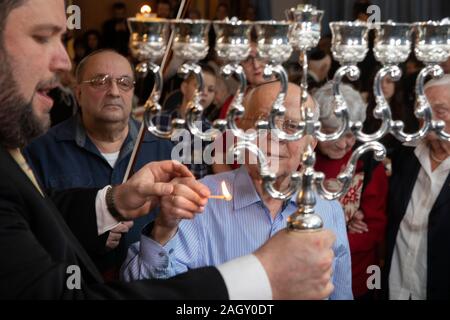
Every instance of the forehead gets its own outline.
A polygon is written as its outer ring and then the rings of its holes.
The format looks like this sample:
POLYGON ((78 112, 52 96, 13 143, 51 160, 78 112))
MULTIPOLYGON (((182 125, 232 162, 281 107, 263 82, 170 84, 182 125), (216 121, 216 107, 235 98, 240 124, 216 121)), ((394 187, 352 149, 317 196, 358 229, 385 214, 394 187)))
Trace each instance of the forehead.
POLYGON ((207 72, 203 73, 204 80, 206 85, 214 85, 216 82, 216 77, 213 75, 209 73, 205 73, 207 72))
MULTIPOLYGON (((280 87, 275 88, 273 87, 267 89, 266 91, 262 85, 255 93, 251 98, 248 109, 248 114, 255 117, 266 114, 270 113, 277 94, 280 87)), ((286 98, 284 102, 284 106, 286 107, 286 111, 285 116, 288 118, 300 120, 301 119, 300 106, 300 90, 294 89, 290 87, 286 98)), ((307 107, 314 108, 315 106, 314 102, 309 95, 306 104, 307 107)))
POLYGON ((392 84, 396 83, 389 77, 385 77, 384 79, 383 77, 383 83, 392 84))
POLYGON ((98 74, 110 74, 117 77, 120 76, 127 75, 131 77, 133 74, 130 64, 127 59, 115 53, 111 52, 103 52, 90 57, 86 63, 84 73, 84 78, 98 74))
POLYGON ((442 101, 446 101, 450 103, 450 85, 438 85, 431 87, 427 88, 425 92, 428 99, 434 101, 438 101, 436 100, 442 101))
MULTIPOLYGON (((202 72, 202 74, 203 80, 205 85, 209 85, 217 83, 216 82, 216 76, 208 72, 202 72)), ((196 86, 197 84, 196 78, 192 75, 188 77, 186 81, 191 85, 196 86)))
POLYGON ((64 0, 28 0, 21 6, 13 10, 8 17, 7 24, 11 23, 20 25, 20 29, 27 32, 31 29, 44 26, 49 27, 58 28, 63 33, 66 29, 66 18, 64 0))

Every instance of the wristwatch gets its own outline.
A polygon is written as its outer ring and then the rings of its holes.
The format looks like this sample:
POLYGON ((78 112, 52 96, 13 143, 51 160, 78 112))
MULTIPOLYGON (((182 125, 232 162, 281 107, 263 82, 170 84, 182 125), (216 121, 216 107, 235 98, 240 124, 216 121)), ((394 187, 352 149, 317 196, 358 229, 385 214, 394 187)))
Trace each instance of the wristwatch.
POLYGON ((129 219, 124 218, 122 214, 118 211, 115 205, 114 198, 114 192, 115 186, 109 186, 106 192, 106 196, 105 197, 107 208, 111 215, 115 218, 120 221, 126 221, 129 219))

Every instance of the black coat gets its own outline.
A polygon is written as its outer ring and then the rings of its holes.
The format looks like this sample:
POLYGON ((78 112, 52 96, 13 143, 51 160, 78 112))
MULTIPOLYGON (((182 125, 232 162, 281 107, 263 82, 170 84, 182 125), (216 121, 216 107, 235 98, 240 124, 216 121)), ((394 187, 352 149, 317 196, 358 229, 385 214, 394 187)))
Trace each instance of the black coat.
POLYGON ((97 190, 80 189, 56 194, 51 197, 43 198, 25 174, 4 148, 0 148, 0 299, 174 299, 226 299, 228 296, 224 281, 216 268, 204 268, 192 271, 168 280, 147 280, 130 283, 117 283, 105 284, 96 268, 83 247, 93 250, 104 245, 104 239, 98 237, 96 229, 95 200, 97 190), (81 290, 70 290, 65 282, 72 273, 66 273, 70 265, 77 265, 81 270, 81 290))
MULTIPOLYGON (((433 206, 429 216, 427 239, 427 299, 450 299, 450 174, 449 174, 433 206)), ((392 257, 400 224, 406 212, 409 201, 421 166, 417 158, 414 153, 414 148, 408 147, 402 147, 393 155, 392 170, 393 174, 390 181, 389 199, 388 206, 388 220, 386 246, 386 259, 383 288, 387 297, 389 292, 388 283, 388 275, 391 265, 392 257)))

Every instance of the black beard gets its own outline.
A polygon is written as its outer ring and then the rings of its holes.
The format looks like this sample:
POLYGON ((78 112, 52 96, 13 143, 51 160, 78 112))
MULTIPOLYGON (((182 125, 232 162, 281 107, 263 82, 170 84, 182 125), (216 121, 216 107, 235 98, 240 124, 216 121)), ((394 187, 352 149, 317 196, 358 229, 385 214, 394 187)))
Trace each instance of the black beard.
POLYGON ((13 76, 9 58, 5 52, 0 48, 0 61, 4 61, 0 65, 0 145, 8 149, 23 148, 34 138, 44 133, 48 128, 48 123, 42 123, 34 113, 31 100, 28 102, 20 95, 17 84, 13 76))

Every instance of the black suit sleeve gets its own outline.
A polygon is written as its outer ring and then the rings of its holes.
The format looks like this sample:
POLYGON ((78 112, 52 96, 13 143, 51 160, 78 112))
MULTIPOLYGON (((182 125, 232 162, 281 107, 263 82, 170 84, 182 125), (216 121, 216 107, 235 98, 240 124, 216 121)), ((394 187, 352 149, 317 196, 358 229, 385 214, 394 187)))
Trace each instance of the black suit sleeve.
POLYGON ((51 214, 43 218, 36 214, 31 215, 28 206, 18 193, 1 188, 0 209, 0 299, 224 299, 228 298, 224 282, 217 269, 213 268, 205 268, 192 271, 169 280, 147 280, 131 283, 115 283, 106 285, 95 280, 83 266, 72 244, 58 233, 65 228, 59 228, 51 214), (81 290, 70 290, 67 285, 67 266, 79 264, 81 269, 81 290), (38 229, 45 229, 47 232, 32 232, 38 229), (49 237, 55 238, 49 243, 45 239, 49 237))
POLYGON ((98 236, 97 217, 95 207, 95 200, 99 189, 70 189, 72 190, 58 191, 59 192, 51 191, 48 192, 51 199, 61 214, 71 230, 87 251, 91 254, 101 254, 105 253, 105 245, 109 232, 102 235, 98 236))

